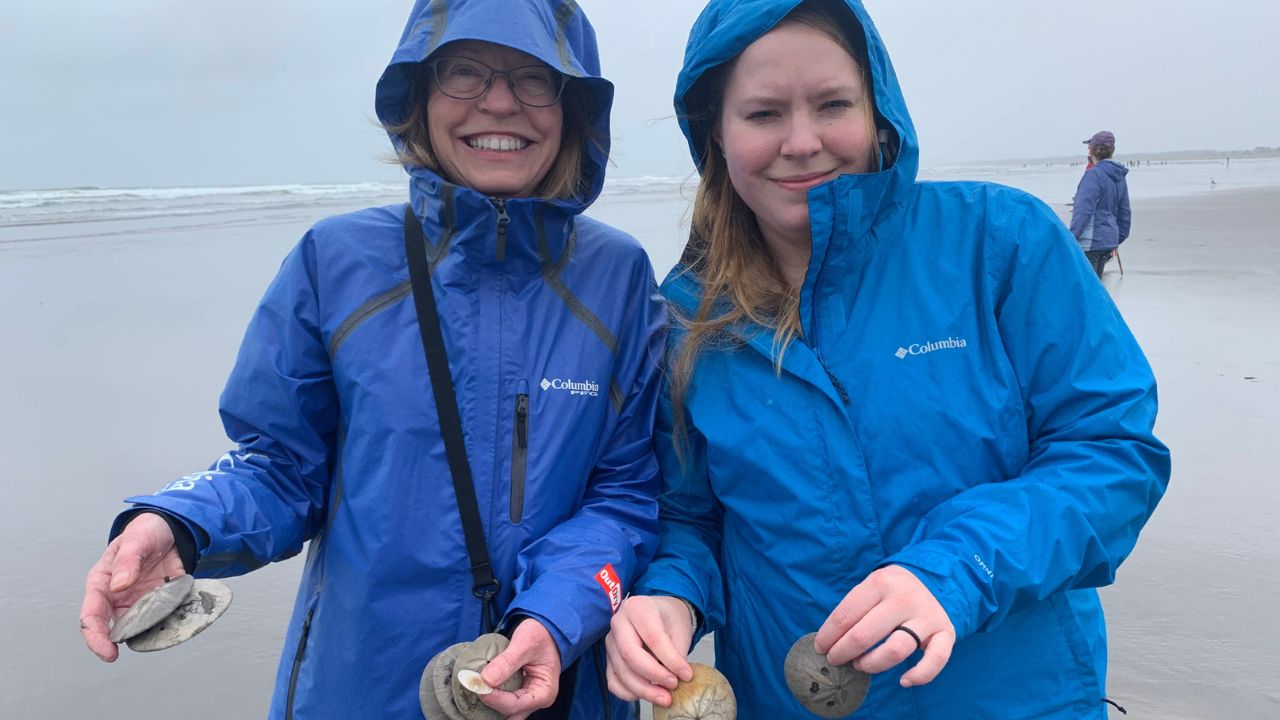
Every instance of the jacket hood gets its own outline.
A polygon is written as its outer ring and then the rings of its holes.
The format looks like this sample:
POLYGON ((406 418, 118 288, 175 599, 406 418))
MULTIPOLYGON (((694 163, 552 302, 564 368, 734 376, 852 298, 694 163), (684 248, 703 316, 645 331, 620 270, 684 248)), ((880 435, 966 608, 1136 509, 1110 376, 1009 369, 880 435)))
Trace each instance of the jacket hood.
MULTIPOLYGON (((410 69, 447 43, 463 40, 478 40, 506 46, 527 53, 568 76, 573 91, 585 96, 590 123, 600 143, 589 143, 583 161, 584 190, 578 198, 554 202, 578 212, 595 200, 603 186, 609 148, 609 114, 615 88, 600 75, 599 55, 594 30, 575 0, 415 0, 400 41, 376 88, 375 108, 378 119, 386 126, 401 123, 409 111, 410 69)), ((406 171, 420 184, 435 188, 445 180, 427 168, 411 168, 406 171)), ((398 136, 389 132, 393 145, 399 150, 404 141, 398 136)))
MULTIPOLYGON (((820 295, 846 295, 842 278, 850 277, 871 249, 898 231, 915 183, 919 153, 916 134, 887 50, 860 0, 825 0, 826 4, 857 23, 865 38, 882 158, 879 172, 843 176, 808 190, 812 247, 809 269, 801 294, 800 318, 806 336, 813 337, 814 298, 820 295)), ((677 82, 675 109, 695 163, 702 168, 702 152, 712 127, 701 101, 699 82, 708 71, 727 62, 774 27, 805 0, 712 0, 695 22, 686 49, 684 65, 677 82)), ((680 308, 692 312, 702 291, 695 276, 677 265, 663 289, 680 308)), ((759 340, 767 353, 768 340, 759 340)))
MULTIPOLYGON (((757 39, 772 29, 789 13, 802 4, 804 0, 711 0, 694 24, 686 48, 684 63, 677 81, 675 96, 675 110, 695 164, 700 168, 702 164, 702 151, 712 126, 711 119, 699 117, 697 83, 710 70, 731 60, 757 39)), ((918 163, 917 138, 891 61, 872 20, 859 0, 826 0, 829 7, 846 9, 865 34, 879 128, 888 132, 881 140, 882 151, 888 149, 885 167, 908 185, 914 181, 918 163)))
POLYGON ((1107 159, 1100 162, 1095 165, 1095 169, 1099 170, 1107 175, 1107 177, 1116 182, 1123 180, 1129 172, 1128 168, 1111 159, 1107 159))

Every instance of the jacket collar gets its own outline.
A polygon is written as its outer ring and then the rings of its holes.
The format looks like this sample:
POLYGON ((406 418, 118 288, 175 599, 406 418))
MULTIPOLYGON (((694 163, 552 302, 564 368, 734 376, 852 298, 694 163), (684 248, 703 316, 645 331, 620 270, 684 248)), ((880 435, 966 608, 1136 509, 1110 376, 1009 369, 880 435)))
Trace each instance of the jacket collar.
POLYGON ((538 198, 509 198, 500 202, 470 188, 453 184, 424 169, 413 169, 411 173, 410 202, 422 225, 430 247, 428 256, 433 265, 450 256, 468 264, 499 264, 512 273, 524 268, 537 273, 543 264, 560 259, 569 246, 575 220, 580 208, 572 202, 550 201, 538 198))

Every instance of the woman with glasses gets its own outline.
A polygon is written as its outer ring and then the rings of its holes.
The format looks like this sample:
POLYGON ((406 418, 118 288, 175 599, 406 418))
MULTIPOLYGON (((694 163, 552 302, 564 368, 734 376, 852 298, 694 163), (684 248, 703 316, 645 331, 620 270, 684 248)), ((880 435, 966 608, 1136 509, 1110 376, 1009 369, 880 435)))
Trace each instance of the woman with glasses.
POLYGON ((1169 452, 1151 433, 1156 414, 1155 379, 1132 334, 1049 207, 1025 193, 985 183, 916 181, 920 146, 888 53, 860 0, 711 0, 693 28, 676 91, 676 110, 701 176, 685 256, 662 285, 676 319, 655 438, 664 475, 658 552, 613 622, 608 644, 610 688, 620 696, 669 704, 678 679, 692 676, 685 656, 698 636, 714 631, 717 665, 734 687, 741 720, 812 717, 893 719, 1018 718, 1069 720, 1106 718, 1106 632, 1097 587, 1111 583, 1168 484, 1169 452), (804 653, 871 676, 865 698, 835 688, 804 653))
POLYGON ((631 710, 604 691, 602 638, 612 613, 656 545, 657 465, 650 445, 666 319, 645 253, 631 237, 580 215, 602 190, 613 87, 600 76, 593 29, 574 2, 419 0, 378 87, 375 107, 410 178, 408 204, 368 209, 318 222, 285 261, 251 323, 220 404, 224 425, 237 447, 209 467, 141 497, 114 524, 110 546, 89 574, 81 618, 86 644, 107 662, 119 653, 107 637, 108 621, 169 575, 232 576, 309 549, 269 711, 272 718, 420 717, 419 678, 434 655, 492 629, 509 635, 511 645, 483 671, 492 687, 522 669, 523 687, 482 697, 504 717, 625 718, 631 710), (447 358, 446 382, 431 383, 423 337, 430 325, 406 258, 421 252, 447 358), (463 521, 459 465, 468 468, 488 566, 478 563, 463 521), (455 405, 461 438, 445 415, 455 405), (459 440, 462 458, 449 453, 449 438, 459 440), (436 399, 447 384, 455 402, 436 399))

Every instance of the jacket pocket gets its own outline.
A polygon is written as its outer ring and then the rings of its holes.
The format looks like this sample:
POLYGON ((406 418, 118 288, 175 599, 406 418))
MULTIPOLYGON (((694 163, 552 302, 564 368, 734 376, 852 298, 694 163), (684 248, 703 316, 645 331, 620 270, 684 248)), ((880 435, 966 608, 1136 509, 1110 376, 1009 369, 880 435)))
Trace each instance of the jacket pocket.
POLYGON ((294 716, 295 695, 313 617, 315 613, 319 598, 318 594, 313 599, 303 622, 297 647, 295 652, 289 679, 285 708, 285 720, 291 720, 294 716))
POLYGON ((528 449, 529 421, 529 397, 526 384, 522 380, 520 393, 516 395, 515 403, 512 444, 512 461, 510 477, 510 519, 513 524, 520 524, 523 518, 526 483, 526 473, 528 449))

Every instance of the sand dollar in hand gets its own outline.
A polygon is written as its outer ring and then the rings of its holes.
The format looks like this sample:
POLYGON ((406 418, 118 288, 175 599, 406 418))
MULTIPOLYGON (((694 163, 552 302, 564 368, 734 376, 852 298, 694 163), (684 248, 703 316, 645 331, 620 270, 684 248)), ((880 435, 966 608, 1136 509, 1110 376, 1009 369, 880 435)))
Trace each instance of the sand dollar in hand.
MULTIPOLYGON (((453 665, 454 678, 452 692, 454 703, 467 720, 502 720, 503 715, 484 704, 480 699, 479 695, 488 694, 493 690, 480 680, 479 674, 489 662, 509 646, 509 639, 500 634, 490 633, 481 636, 462 648, 453 665)), ((511 693, 523 685, 523 672, 517 671, 498 687, 511 693)))
POLYGON ((863 703, 869 688, 870 676, 847 664, 835 667, 828 664, 825 657, 814 650, 815 631, 798 639, 788 653, 784 663, 784 675, 788 687, 800 703, 809 711, 823 718, 842 718, 852 713, 863 703))
MULTIPOLYGON (((484 704, 479 696, 493 691, 480 679, 479 672, 495 657, 508 647, 510 641, 503 635, 492 633, 478 637, 475 641, 453 645, 433 657, 424 670, 420 683, 420 703, 423 714, 429 720, 502 720, 503 715, 484 704)), ((523 685, 523 673, 518 671, 498 687, 511 693, 523 685)))
POLYGON ((149 652, 167 649, 190 639, 207 628, 224 613, 231 603, 232 595, 230 587, 218 579, 198 579, 191 583, 189 592, 173 610, 158 623, 125 641, 130 649, 139 652, 149 652))
POLYGON ((129 639, 157 625, 182 604, 189 594, 195 579, 190 575, 183 575, 167 581, 149 591, 140 598, 112 625, 109 635, 110 642, 118 643, 129 639))
POLYGON ((673 702, 667 709, 656 705, 653 709, 653 720, 736 720, 737 705, 735 696, 727 678, 714 668, 700 663, 690 663, 694 676, 689 682, 680 682, 672 693, 673 702))

